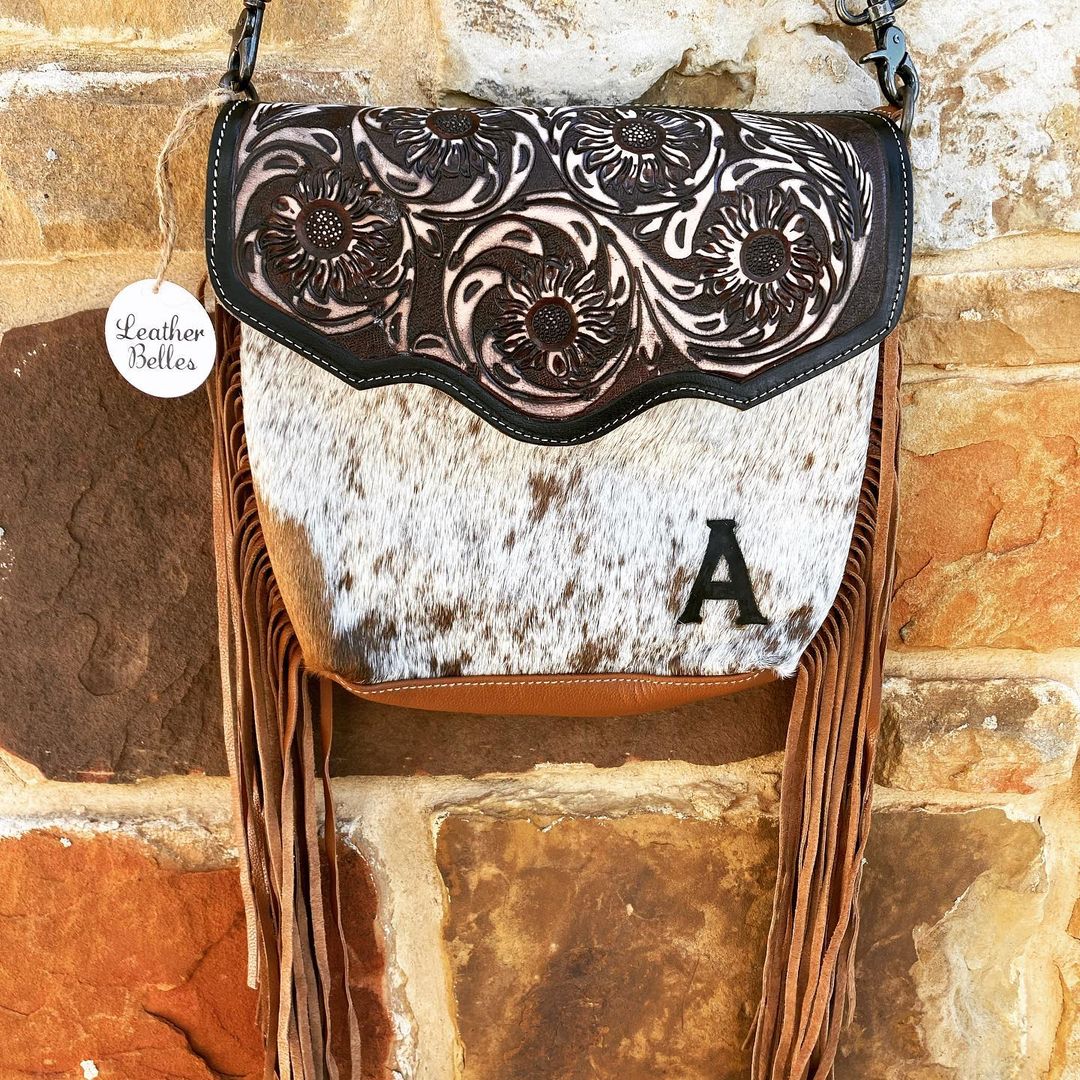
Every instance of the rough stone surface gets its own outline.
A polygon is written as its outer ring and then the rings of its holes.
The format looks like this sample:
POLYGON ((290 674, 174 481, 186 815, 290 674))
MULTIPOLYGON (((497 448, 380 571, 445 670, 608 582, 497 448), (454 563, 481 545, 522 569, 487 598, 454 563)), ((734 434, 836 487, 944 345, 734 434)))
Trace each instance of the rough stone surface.
MULTIPOLYGON (((441 828, 437 854, 450 899, 446 931, 467 1080, 559 1080, 586 1076, 627 1080, 742 1080, 747 1060, 740 1047, 755 1008, 773 881, 774 835, 768 819, 700 822, 649 814, 618 819, 513 819, 453 816, 441 828)), ((979 1080, 1044 1076, 1061 1002, 1055 978, 1030 954, 1038 938, 1045 900, 1044 837, 1034 822, 1010 820, 999 808, 964 812, 886 810, 876 815, 868 857, 859 958, 859 1009, 844 1039, 838 1080, 979 1080)))
MULTIPOLYGON (((350 995, 359 1025, 361 1040, 361 1080, 383 1080, 390 1075, 387 1065, 393 1039, 392 1022, 387 1010, 384 985, 385 961, 384 947, 377 925, 378 898, 369 868, 354 848, 340 840, 339 845, 339 885, 345 943, 348 950, 350 995)), ((332 1000, 333 1044, 342 1063, 348 1060, 346 1015, 342 981, 335 983, 332 1000)), ((329 932, 327 942, 331 964, 336 972, 341 970, 342 960, 340 938, 336 932, 329 932)), ((324 871, 324 883, 329 882, 324 871)))
POLYGON ((921 681, 894 677, 885 683, 882 728, 877 760, 878 783, 912 791, 937 789, 964 792, 1006 792, 1029 793, 1069 780, 1080 745, 1080 702, 1072 689, 1061 683, 1038 679, 934 680, 921 681))
MULTIPOLYGON (((119 835, 40 831, 0 840, 0 911, 4 926, 4 948, 0 952, 0 1071, 5 1080, 45 1076, 78 1077, 82 1062, 90 1061, 104 1080, 261 1078, 263 1053, 256 1025, 254 995, 246 986, 246 936, 235 866, 216 863, 185 865, 142 842, 119 835)), ((374 896, 368 872, 355 854, 345 851, 342 882, 357 999, 366 1043, 364 1078, 382 1076, 390 1034, 376 987, 383 960, 373 933, 374 896)))
POLYGON ((153 850, 134 840, 40 832, 0 841, 0 910, 3 914, 4 944, 0 957, 0 1075, 11 1078, 82 1075, 80 1062, 91 1061, 102 1077, 130 1080, 161 1077, 189 1080, 262 1076, 254 996, 245 986, 246 942, 236 873, 232 867, 189 869, 157 859, 153 850))
MULTIPOLYGON (((449 89, 504 104, 520 100, 538 104, 626 100, 670 89, 676 101, 696 104, 793 110, 876 107, 880 100, 873 76, 858 67, 856 58, 871 48, 867 34, 839 26, 828 5, 808 2, 758 5, 697 0, 675 6, 654 0, 614 6, 601 0, 477 6, 472 0, 440 0, 449 53, 444 82, 449 89)), ((924 91, 913 151, 916 168, 918 243, 924 249, 956 248, 1016 231, 1080 228, 1080 202, 1075 198, 1080 170, 1080 137, 1076 121, 1080 95, 1069 74, 1075 70, 1080 32, 1080 9, 1070 0, 1023 0, 1008 5, 914 4, 900 18, 922 70, 924 91)))
MULTIPOLYGON (((0 0, 0 23, 9 35, 21 34, 30 37, 43 34, 69 38, 80 37, 117 44, 168 42, 184 47, 202 43, 223 53, 228 49, 229 34, 237 19, 237 5, 226 0, 203 0, 197 4, 173 0, 154 2, 103 0, 46 0, 0 0)), ((315 0, 297 0, 277 7, 265 21, 265 44, 277 49, 301 43, 324 43, 340 35, 347 25, 348 4, 325 5, 315 0)))
POLYGON ((894 644, 912 647, 985 647, 1048 650, 1080 645, 1080 624, 1076 615, 1080 586, 1080 549, 1075 541, 1076 522, 1080 520, 1080 379, 1050 378, 1011 383, 956 377, 916 383, 906 393, 901 477, 902 501, 897 587, 893 608, 894 644))
POLYGON ((477 776, 486 773, 517 773, 543 763, 585 763, 612 768, 634 760, 680 760, 703 765, 717 765, 767 754, 783 747, 793 683, 789 681, 706 702, 645 716, 607 718, 515 717, 444 714, 398 708, 360 700, 339 691, 335 701, 335 727, 332 764, 335 775, 408 775, 421 774, 477 776))
MULTIPOLYGON (((80 73, 141 68, 146 71, 207 69, 193 93, 210 88, 224 70, 231 33, 243 6, 230 0, 200 0, 196 2, 141 0, 0 0, 0 48, 11 54, 0 67, 31 69, 43 64, 80 73)), ((310 71, 312 87, 320 78, 331 88, 334 72, 370 88, 376 100, 392 103, 434 100, 435 75, 442 51, 434 24, 434 9, 426 0, 386 0, 377 4, 366 2, 320 3, 316 0, 299 0, 271 8, 264 19, 256 85, 269 101, 275 70, 293 69, 287 77, 294 85, 304 70, 310 71)), ((290 94, 275 88, 273 97, 308 100, 295 84, 290 94)), ((24 78, 14 72, 0 83, 0 96, 24 78)))
POLYGON ((957 248, 1012 232, 1080 228, 1080 201, 1076 198, 1080 176, 1080 132, 1076 120, 1080 94, 1074 77, 1080 45, 1080 9, 1070 0, 1023 0, 1005 5, 955 5, 935 3, 912 5, 902 20, 919 61, 925 90, 913 143, 920 245, 930 248, 957 248))
POLYGON ((868 854, 857 965, 858 1010, 842 1044, 836 1080, 1034 1080, 1048 1075, 1054 1028, 1062 1008, 1057 975, 1042 965, 1036 952, 1048 930, 1043 924, 1046 889, 1043 834, 1035 821, 1010 820, 999 808, 964 812, 888 811, 875 813, 868 854))
MULTIPOLYGON (((1060 966, 1063 997, 1061 1015, 1050 1073, 1052 1078, 1068 1078, 1080 1074, 1080 959, 1074 957, 1060 966)), ((1077 937, 1076 926, 1071 926, 1070 931, 1073 938, 1077 937)))
MULTIPOLYGON (((6 224, 0 236, 0 259, 18 261, 139 249, 155 251, 159 247, 153 173, 158 152, 182 107, 204 93, 217 77, 209 72, 173 74, 139 70, 101 74, 54 70, 46 69, 9 75, 8 94, 0 96, 0 215, 6 224)), ((198 249, 202 247, 206 155, 211 123, 207 117, 198 138, 192 137, 174 159, 180 248, 198 249)), ((269 99, 355 99, 365 93, 362 83, 347 75, 295 72, 264 79, 262 85, 269 99)), ((3 325, 18 325, 26 321, 16 312, 0 313, 3 325)))
POLYGON ((1080 361, 1080 270, 1047 270, 916 276, 907 295, 901 338, 905 361, 909 369, 914 365, 931 365, 946 368, 986 366, 1027 366, 1039 364, 1074 364, 1080 361))
POLYGON ((638 815, 621 819, 499 820, 477 817, 448 818, 439 832, 438 858, 450 898, 446 934, 457 1003, 457 1021, 465 1055, 464 1080, 568 1080, 586 1076, 606 1080, 734 1080, 745 1075, 747 1056, 740 1046, 752 1023, 762 963, 776 853, 773 830, 764 819, 703 822, 656 815, 638 815))
POLYGON ((531 4, 473 4, 465 0, 440 0, 448 60, 442 83, 449 89, 501 103, 554 104, 627 101, 645 95, 673 69, 683 78, 703 77, 696 95, 688 84, 682 89, 700 105, 743 106, 786 98, 801 108, 836 107, 838 99, 853 107, 877 105, 873 83, 862 75, 842 44, 817 32, 816 24, 829 20, 822 8, 806 0, 786 5, 781 17, 773 6, 691 0, 675 7, 652 0, 636 0, 634 4, 610 5, 601 0, 547 1, 531 4))
POLYGON ((171 772, 224 772, 216 650, 216 613, 210 533, 209 414, 203 394, 167 401, 136 393, 116 372, 104 349, 102 311, 6 333, 0 346, 0 366, 6 427, 0 447, 0 540, 0 655, 4 656, 0 746, 34 763, 48 776, 64 779, 119 780, 171 772))

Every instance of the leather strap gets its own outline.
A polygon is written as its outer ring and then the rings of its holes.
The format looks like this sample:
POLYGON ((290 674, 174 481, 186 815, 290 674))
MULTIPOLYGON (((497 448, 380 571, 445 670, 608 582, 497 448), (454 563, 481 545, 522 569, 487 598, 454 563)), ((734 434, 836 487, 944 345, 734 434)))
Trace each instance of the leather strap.
MULTIPOLYGON (((865 8, 854 10, 849 0, 834 0, 834 8, 840 21, 850 26, 866 25, 873 31, 876 49, 861 58, 859 63, 876 65, 879 84, 886 101, 900 112, 899 122, 905 135, 910 132, 920 91, 920 79, 916 65, 908 50, 905 33, 896 25, 896 13, 908 0, 868 0, 865 8)), ((257 101, 257 95, 252 80, 257 59, 265 6, 271 0, 244 0, 244 8, 233 31, 231 48, 226 71, 219 82, 219 88, 229 93, 242 93, 257 101)))

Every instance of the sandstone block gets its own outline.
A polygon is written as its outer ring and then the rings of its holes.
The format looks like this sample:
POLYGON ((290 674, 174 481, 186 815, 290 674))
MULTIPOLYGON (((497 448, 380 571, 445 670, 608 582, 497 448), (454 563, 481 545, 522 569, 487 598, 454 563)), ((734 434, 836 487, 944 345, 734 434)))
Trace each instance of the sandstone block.
POLYGON ((910 285, 900 337, 907 366, 930 365, 946 368, 980 366, 1027 366, 1039 364, 1068 364, 1080 361, 1080 270, 1051 270, 915 276, 910 285))
POLYGON ((1043 834, 1036 822, 1011 819, 999 808, 954 813, 901 810, 876 812, 868 852, 857 963, 858 1012, 842 1041, 836 1080, 985 1080, 995 1077, 1035 1080, 1047 1076, 1062 1001, 1058 981, 1042 950, 1049 950, 1044 913, 1046 893, 1043 834))
POLYGON ((254 1078, 262 1075, 254 996, 245 986, 246 942, 238 884, 232 867, 189 869, 162 860, 142 843, 117 836, 84 836, 37 832, 0 841, 0 905, 5 917, 5 947, 0 953, 4 1004, 0 1012, 0 1075, 81 1076, 81 1062, 89 1061, 101 1076, 129 1080, 162 1074, 182 1080, 208 1080, 223 1075, 254 1078))
POLYGON ((140 394, 119 377, 104 349, 104 312, 92 311, 51 323, 7 332, 0 346, 0 378, 4 386, 5 437, 0 444, 4 482, 0 489, 4 615, 0 620, 0 649, 4 657, 0 745, 57 779, 120 780, 167 773, 225 772, 216 650, 216 609, 210 514, 210 421, 203 393, 169 401, 140 394))
POLYGON ((986 647, 1043 650, 1076 646, 1080 640, 1075 601, 1080 592, 1080 551, 1075 542, 1075 526, 1080 517, 1080 380, 1065 377, 1003 382, 956 377, 915 383, 906 392, 901 481, 901 515, 898 577, 893 609, 894 644, 916 647, 986 647))
POLYGON ((949 790, 965 792, 1008 792, 1027 793, 1069 780, 1080 745, 1080 704, 1074 691, 1061 683, 1040 679, 993 679, 917 680, 891 677, 885 684, 881 739, 878 746, 877 773, 879 784, 907 790, 949 790))
MULTIPOLYGON (((103 254, 85 258, 30 264, 0 266, 0 328, 52 322, 90 310, 107 309, 117 294, 128 284, 154 276, 158 257, 148 249, 123 255, 103 254)), ((202 251, 178 252, 170 264, 168 278, 196 295, 206 276, 206 262, 202 251)))
POLYGON ((733 1078, 744 1075, 748 1058, 741 1045, 751 1026, 760 977, 776 852, 772 826, 766 820, 703 822, 656 815, 638 815, 620 819, 496 820, 477 817, 452 817, 441 826, 437 854, 450 899, 445 933, 456 994, 458 1031, 466 1052, 463 1080, 567 1080, 585 1075, 616 1080, 733 1078))
POLYGON ((652 0, 635 0, 633 4, 611 5, 599 0, 554 1, 528 5, 476 5, 464 0, 440 0, 441 21, 447 44, 447 67, 443 79, 448 88, 495 102, 546 105, 628 101, 646 95, 673 70, 681 78, 704 76, 698 93, 683 85, 683 103, 731 107, 790 97, 801 107, 836 107, 837 100, 871 105, 874 92, 840 44, 819 34, 813 25, 821 20, 821 11, 809 1, 792 5, 779 22, 774 11, 760 4, 693 0, 675 7, 652 0))
MULTIPOLYGON (((0 0, 0 16, 9 34, 47 34, 63 40, 78 37, 116 44, 179 44, 217 49, 226 54, 230 33, 243 6, 233 0, 210 0, 195 4, 174 0, 159 2, 99 0, 83 3, 72 0, 0 0)), ((278 49, 300 45, 325 45, 347 29, 347 5, 325 5, 313 0, 298 0, 274 8, 265 21, 265 44, 278 49)))
MULTIPOLYGON (((150 1076, 166 1076, 173 1080, 212 1080, 263 1077, 263 1055, 255 1015, 255 995, 246 987, 246 933, 235 865, 181 863, 143 842, 117 833, 68 833, 37 831, 0 840, 0 906, 4 919, 4 948, 0 953, 0 1076, 98 1076, 115 1080, 144 1080, 150 1076)), ((390 1033, 378 990, 383 960, 372 931, 374 896, 370 878, 358 855, 343 852, 343 902, 353 963, 354 995, 361 1013, 365 1052, 364 1079, 383 1076, 390 1033)))
MULTIPOLYGON (((10 70, 0 95, 23 93, 38 68, 77 85, 100 80, 101 72, 174 72, 197 76, 192 96, 213 86, 226 66, 232 30, 244 6, 237 0, 208 0, 187 4, 174 0, 155 3, 150 0, 0 0, 0 49, 10 70)), ((376 4, 320 3, 314 0, 270 6, 264 19, 256 84, 265 100, 353 100, 368 87, 374 100, 385 103, 434 102, 435 76, 442 50, 431 5, 421 0, 401 0, 376 4), (342 97, 337 76, 351 88, 342 97)))

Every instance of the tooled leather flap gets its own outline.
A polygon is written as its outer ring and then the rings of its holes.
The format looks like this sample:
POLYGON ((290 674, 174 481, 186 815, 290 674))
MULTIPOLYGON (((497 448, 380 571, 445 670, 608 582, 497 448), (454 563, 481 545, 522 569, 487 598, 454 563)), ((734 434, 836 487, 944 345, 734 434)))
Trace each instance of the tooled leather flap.
POLYGON ((680 397, 708 398, 740 408, 751 407, 875 345, 897 324, 906 286, 911 246, 911 169, 896 125, 873 113, 773 115, 644 106, 434 110, 236 103, 224 108, 211 145, 207 205, 207 246, 211 279, 221 300, 238 318, 360 388, 403 382, 427 383, 444 391, 508 434, 534 442, 567 444, 594 438, 657 403, 680 397))

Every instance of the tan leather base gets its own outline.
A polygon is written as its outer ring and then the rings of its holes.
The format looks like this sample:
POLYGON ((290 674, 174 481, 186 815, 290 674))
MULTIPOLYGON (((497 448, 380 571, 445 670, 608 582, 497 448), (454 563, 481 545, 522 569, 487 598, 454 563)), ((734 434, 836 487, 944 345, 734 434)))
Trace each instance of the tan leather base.
POLYGON ((659 676, 631 674, 483 676, 404 681, 365 685, 338 680, 345 688, 359 697, 409 708, 443 712, 500 715, 588 717, 632 715, 660 711, 774 682, 776 674, 768 670, 745 674, 714 677, 659 676))

